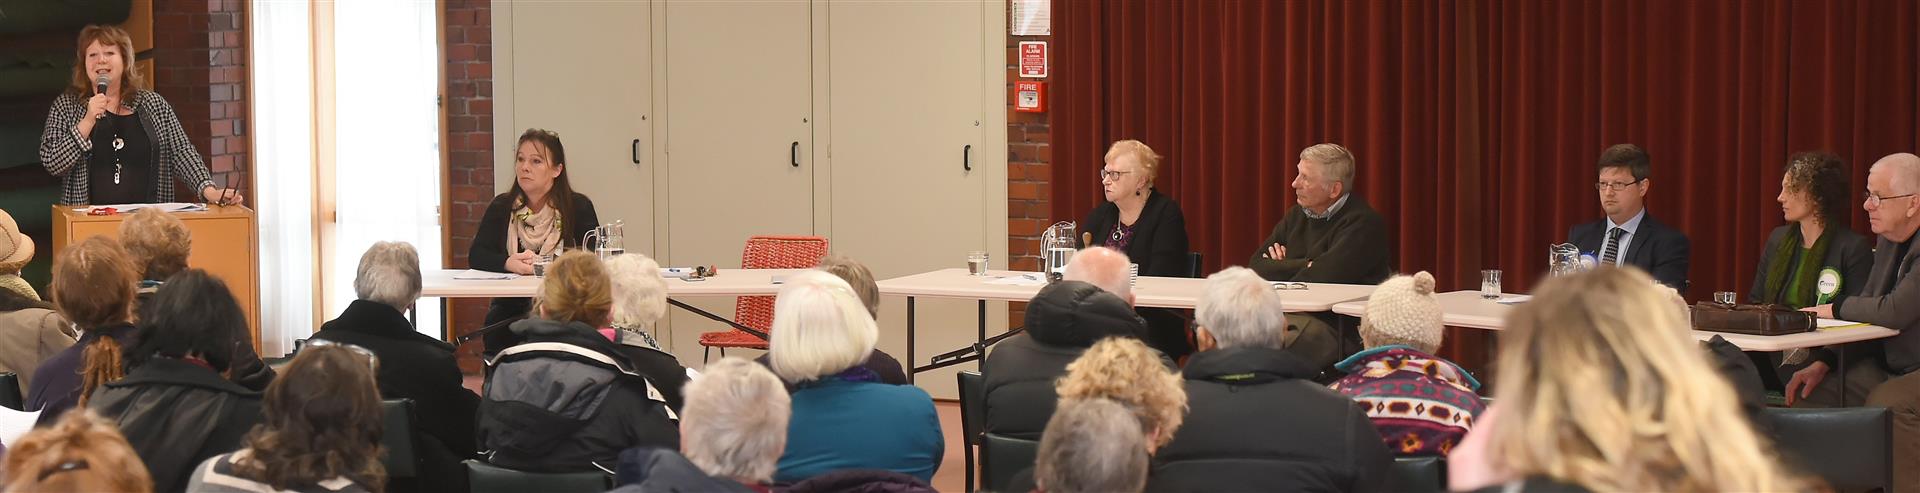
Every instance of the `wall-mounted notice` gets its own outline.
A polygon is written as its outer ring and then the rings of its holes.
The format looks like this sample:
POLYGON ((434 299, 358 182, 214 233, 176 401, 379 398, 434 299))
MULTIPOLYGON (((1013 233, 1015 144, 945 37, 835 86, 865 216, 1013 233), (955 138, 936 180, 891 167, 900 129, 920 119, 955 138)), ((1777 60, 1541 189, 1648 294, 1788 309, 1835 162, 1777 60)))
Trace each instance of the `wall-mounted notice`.
POLYGON ((1036 41, 1020 41, 1018 45, 1018 69, 1019 77, 1026 78, 1045 78, 1048 74, 1048 62, 1047 43, 1036 41))
POLYGON ((1010 21, 1009 25, 1012 35, 1019 36, 1033 36, 1050 35, 1051 0, 1014 0, 1010 6, 1010 21))

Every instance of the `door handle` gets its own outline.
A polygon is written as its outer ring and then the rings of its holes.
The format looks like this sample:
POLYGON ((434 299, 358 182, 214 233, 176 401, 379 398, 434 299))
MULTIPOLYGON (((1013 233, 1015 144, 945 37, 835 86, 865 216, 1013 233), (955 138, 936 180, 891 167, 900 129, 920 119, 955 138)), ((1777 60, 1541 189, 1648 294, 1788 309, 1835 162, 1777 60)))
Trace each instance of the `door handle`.
POLYGON ((639 153, 640 153, 640 139, 633 139, 631 145, 631 156, 633 164, 641 164, 639 153))
POLYGON ((799 151, 800 144, 797 140, 791 143, 790 152, 790 162, 792 167, 801 167, 799 151))
POLYGON ((970 158, 971 150, 972 145, 968 144, 963 147, 963 169, 969 172, 972 170, 970 158))

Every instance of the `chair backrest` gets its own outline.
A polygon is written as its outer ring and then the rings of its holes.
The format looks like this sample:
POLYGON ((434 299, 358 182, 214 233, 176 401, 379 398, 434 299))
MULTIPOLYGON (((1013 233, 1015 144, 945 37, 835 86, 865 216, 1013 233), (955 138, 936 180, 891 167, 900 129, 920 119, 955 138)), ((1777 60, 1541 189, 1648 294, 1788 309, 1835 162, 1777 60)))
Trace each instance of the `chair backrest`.
POLYGON ((991 433, 982 433, 981 463, 982 489, 989 491, 1002 491, 1008 488, 1010 482, 1018 472, 1035 467, 1039 441, 1008 437, 991 433))
POLYGON ((959 400, 964 439, 967 445, 978 445, 981 440, 980 436, 984 425, 985 414, 984 377, 977 371, 962 371, 957 373, 959 400))
POLYGON ((1189 252, 1187 255, 1187 277, 1192 278, 1200 278, 1204 277, 1203 254, 1199 252, 1189 252))
POLYGON ((15 410, 24 410, 24 399, 20 391, 19 376, 12 372, 0 373, 0 406, 15 410))
MULTIPOLYGON (((742 269, 798 269, 815 267, 828 251, 829 244, 827 238, 814 236, 753 236, 748 239, 743 252, 742 269)), ((741 324, 764 332, 770 330, 774 304, 774 296, 742 296, 737 299, 735 321, 741 324)))
POLYGON ((418 456, 415 451, 413 429, 414 415, 412 399, 391 399, 382 401, 384 413, 382 445, 386 451, 383 462, 387 475, 392 478, 404 478, 418 476, 418 456))
POLYGON ((520 471, 495 466, 481 461, 469 459, 463 462, 467 466, 471 493, 518 493, 532 491, 551 493, 599 493, 614 488, 612 475, 598 472, 562 473, 544 473, 520 471))
POLYGON ((1392 465, 1383 491, 1391 491, 1411 493, 1446 492, 1444 473, 1446 469, 1441 457, 1427 457, 1397 457, 1392 465))
POLYGON ((1775 444, 1780 453, 1803 471, 1824 478, 1835 491, 1852 491, 1876 488, 1892 492, 1892 434, 1891 413, 1885 408, 1865 408, 1817 409, 1766 408, 1762 414, 1772 425, 1775 444))

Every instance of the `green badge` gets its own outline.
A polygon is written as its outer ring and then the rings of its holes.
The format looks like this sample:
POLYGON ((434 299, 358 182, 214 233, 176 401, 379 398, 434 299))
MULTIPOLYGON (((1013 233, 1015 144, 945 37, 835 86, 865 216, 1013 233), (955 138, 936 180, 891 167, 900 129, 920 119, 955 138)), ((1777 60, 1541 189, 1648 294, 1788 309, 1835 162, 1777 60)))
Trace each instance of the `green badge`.
POLYGON ((1816 288, 1817 295, 1816 305, 1822 305, 1830 303, 1839 291, 1842 284, 1842 278, 1838 271, 1833 268, 1825 268, 1820 273, 1818 278, 1816 288))

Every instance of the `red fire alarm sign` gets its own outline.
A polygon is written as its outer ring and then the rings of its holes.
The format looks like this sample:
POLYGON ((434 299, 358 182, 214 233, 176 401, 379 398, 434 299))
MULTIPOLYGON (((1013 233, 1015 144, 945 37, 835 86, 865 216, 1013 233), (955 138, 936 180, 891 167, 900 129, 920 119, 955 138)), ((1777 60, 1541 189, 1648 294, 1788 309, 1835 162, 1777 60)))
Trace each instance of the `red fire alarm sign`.
POLYGON ((1039 41, 1023 41, 1018 43, 1019 51, 1019 76, 1025 78, 1046 78, 1048 74, 1048 58, 1047 43, 1039 41))
POLYGON ((1039 113, 1045 111, 1045 83, 1038 81, 1015 81, 1015 111, 1022 112, 1039 113))

